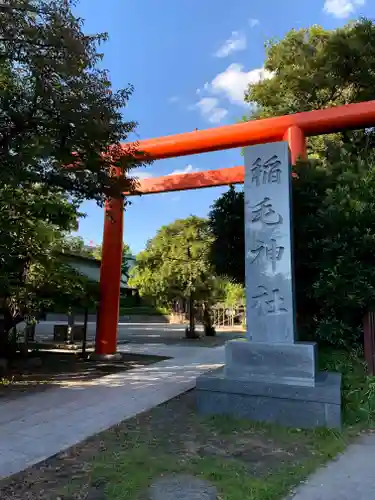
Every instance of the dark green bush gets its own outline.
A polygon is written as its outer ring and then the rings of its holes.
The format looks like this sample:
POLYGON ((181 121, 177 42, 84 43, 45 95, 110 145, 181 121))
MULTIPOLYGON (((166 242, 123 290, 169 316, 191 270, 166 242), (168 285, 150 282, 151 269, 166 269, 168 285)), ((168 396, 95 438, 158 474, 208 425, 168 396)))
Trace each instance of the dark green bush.
POLYGON ((356 157, 349 155, 347 159, 342 155, 329 166, 314 162, 297 165, 298 177, 294 179, 293 187, 294 205, 294 237, 297 310, 302 331, 322 342, 340 346, 356 345, 362 342, 362 320, 366 311, 373 308, 375 304, 375 272, 374 259, 375 237, 375 169, 362 163, 356 157))

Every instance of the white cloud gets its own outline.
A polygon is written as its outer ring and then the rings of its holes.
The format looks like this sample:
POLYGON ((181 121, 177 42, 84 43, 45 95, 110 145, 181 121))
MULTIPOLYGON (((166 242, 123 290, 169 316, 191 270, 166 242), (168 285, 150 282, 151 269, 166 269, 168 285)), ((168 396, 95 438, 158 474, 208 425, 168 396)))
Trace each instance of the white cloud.
POLYGON ((253 28, 261 23, 260 22, 259 20, 254 18, 250 18, 248 22, 250 27, 251 28, 253 28))
POLYGON ((328 14, 332 15, 338 18, 346 18, 353 14, 357 9, 365 5, 366 0, 325 0, 324 7, 324 11, 328 14))
POLYGON ((217 107, 219 108, 215 108, 211 113, 208 119, 209 122, 213 124, 216 124, 221 122, 228 113, 228 111, 224 108, 223 108, 217 107))
POLYGON ((226 109, 219 106, 219 99, 215 97, 204 97, 198 101, 194 107, 194 108, 198 108, 204 118, 208 120, 211 123, 218 123, 226 116, 228 112, 226 109))
POLYGON ((179 101, 179 97, 177 96, 171 96, 168 100, 168 102, 173 103, 175 103, 179 101))
POLYGON ((181 169, 177 169, 173 171, 169 174, 167 175, 179 175, 196 172, 200 171, 196 168, 194 168, 191 164, 187 164, 185 168, 181 169))
POLYGON ((203 93, 204 91, 208 91, 209 90, 209 86, 210 86, 209 82, 206 82, 203 86, 202 88, 197 88, 196 90, 196 94, 199 95, 203 93))
POLYGON ((220 58, 226 57, 235 52, 240 51, 246 49, 247 44, 246 37, 243 33, 237 31, 233 31, 230 38, 227 39, 216 52, 214 55, 220 58))
POLYGON ((269 71, 262 68, 254 69, 247 72, 243 70, 243 65, 233 63, 223 72, 218 74, 212 81, 209 86, 210 91, 215 94, 222 94, 233 103, 237 104, 244 105, 244 94, 249 84, 254 84, 265 79, 272 78, 272 73, 269 71))
POLYGON ((219 97, 223 97, 229 100, 231 103, 247 107, 250 105, 244 102, 245 92, 249 84, 255 84, 265 79, 273 78, 273 73, 263 68, 259 68, 248 71, 244 71, 244 66, 235 63, 228 66, 226 70, 218 74, 210 83, 206 82, 203 87, 196 90, 196 92, 199 96, 203 95, 197 103, 189 109, 198 109, 203 117, 211 123, 219 123, 228 114, 228 110, 220 105, 219 97))

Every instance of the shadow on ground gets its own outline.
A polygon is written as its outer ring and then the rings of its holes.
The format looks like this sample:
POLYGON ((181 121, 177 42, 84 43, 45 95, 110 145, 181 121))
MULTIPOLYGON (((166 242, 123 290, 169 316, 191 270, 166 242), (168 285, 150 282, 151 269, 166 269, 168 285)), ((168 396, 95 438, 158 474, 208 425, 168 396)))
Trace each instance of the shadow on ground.
POLYGON ((0 381, 0 400, 9 399, 62 386, 93 381, 102 377, 149 365, 167 359, 167 357, 127 353, 121 353, 122 359, 118 361, 107 361, 103 362, 83 359, 79 353, 73 352, 47 351, 39 350, 31 353, 28 358, 15 360, 4 377, 0 381))

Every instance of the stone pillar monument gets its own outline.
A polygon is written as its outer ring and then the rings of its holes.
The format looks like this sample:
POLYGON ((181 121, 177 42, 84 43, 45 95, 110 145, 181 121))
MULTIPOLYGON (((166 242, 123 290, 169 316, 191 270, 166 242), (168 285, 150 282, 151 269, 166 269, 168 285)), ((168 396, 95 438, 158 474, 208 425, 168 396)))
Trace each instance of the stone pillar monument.
POLYGON ((296 320, 293 266, 291 184, 291 167, 287 141, 245 148, 245 234, 246 308, 247 326, 246 339, 227 342, 225 349, 225 367, 197 378, 197 410, 204 414, 227 414, 258 421, 276 422, 286 426, 307 428, 321 426, 340 428, 341 424, 341 375, 336 373, 316 372, 317 356, 315 343, 296 342, 296 320))

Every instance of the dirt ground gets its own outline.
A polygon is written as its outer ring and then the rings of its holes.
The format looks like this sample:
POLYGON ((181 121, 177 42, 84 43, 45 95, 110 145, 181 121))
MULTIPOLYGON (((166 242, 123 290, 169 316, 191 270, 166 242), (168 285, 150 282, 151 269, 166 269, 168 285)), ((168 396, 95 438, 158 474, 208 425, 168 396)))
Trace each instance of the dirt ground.
POLYGON ((64 352, 53 350, 49 351, 35 351, 26 359, 17 359, 6 375, 0 379, 0 403, 6 399, 13 399, 25 395, 47 390, 54 387, 76 382, 77 383, 88 382, 107 375, 136 368, 157 362, 167 358, 155 356, 131 354, 123 353, 120 361, 109 361, 101 362, 84 359, 76 352, 64 352))
POLYGON ((308 462, 313 457, 317 458, 316 436, 303 432, 282 430, 226 419, 203 419, 196 414, 194 390, 125 422, 9 479, 0 481, 0 500, 137 500, 144 497, 144 492, 152 480, 165 473, 184 472, 200 475, 214 482, 222 493, 222 499, 244 500, 273 499, 282 491, 293 476, 295 467, 308 462), (280 476, 282 469, 287 480, 280 476))

